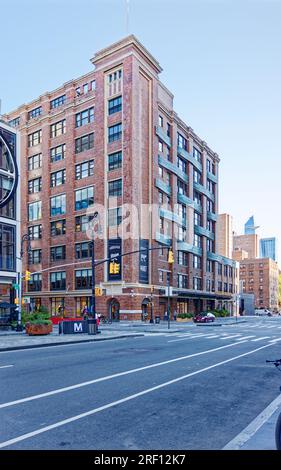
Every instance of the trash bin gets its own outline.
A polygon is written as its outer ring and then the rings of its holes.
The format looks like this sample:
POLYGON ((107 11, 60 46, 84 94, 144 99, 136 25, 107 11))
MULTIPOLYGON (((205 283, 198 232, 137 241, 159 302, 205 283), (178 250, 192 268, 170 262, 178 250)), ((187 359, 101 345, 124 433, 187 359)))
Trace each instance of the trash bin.
POLYGON ((155 316, 155 323, 158 324, 160 323, 160 316, 155 316))
POLYGON ((88 334, 91 335, 96 335, 97 333, 97 324, 96 319, 88 319, 88 334))

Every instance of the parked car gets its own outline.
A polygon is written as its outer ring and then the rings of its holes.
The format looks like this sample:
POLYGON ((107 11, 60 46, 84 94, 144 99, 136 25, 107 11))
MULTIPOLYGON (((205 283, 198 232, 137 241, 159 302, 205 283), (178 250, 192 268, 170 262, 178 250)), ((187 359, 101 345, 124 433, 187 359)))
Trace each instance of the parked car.
POLYGON ((194 316, 193 321, 197 323, 201 323, 214 322, 216 317, 215 316, 213 313, 209 312, 202 312, 194 316))
POLYGON ((272 316, 272 312, 270 310, 266 309, 255 309, 255 315, 260 316, 272 316))

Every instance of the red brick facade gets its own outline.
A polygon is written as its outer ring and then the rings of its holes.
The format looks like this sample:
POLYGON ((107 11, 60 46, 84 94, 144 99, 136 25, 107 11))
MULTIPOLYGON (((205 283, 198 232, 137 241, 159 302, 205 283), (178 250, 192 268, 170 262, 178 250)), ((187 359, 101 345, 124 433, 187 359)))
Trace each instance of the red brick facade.
MULTIPOLYGON (((95 70, 78 79, 70 81, 55 91, 43 95, 6 116, 8 122, 20 116, 19 128, 21 132, 22 234, 27 233, 30 226, 42 224, 42 238, 32 241, 32 250, 41 249, 41 264, 30 264, 25 256, 25 265, 32 273, 42 273, 42 286, 37 285, 38 290, 26 291, 35 305, 36 299, 51 309, 53 315, 59 315, 63 309, 66 316, 80 315, 85 300, 80 297, 91 297, 91 289, 75 287, 75 270, 91 269, 90 257, 82 261, 75 259, 75 244, 88 241, 87 233, 76 231, 76 217, 87 213, 75 207, 75 190, 94 186, 94 201, 107 209, 132 204, 138 213, 128 224, 122 223, 122 253, 139 250, 139 238, 148 239, 150 247, 168 246, 171 237, 175 259, 171 281, 171 310, 190 312, 207 307, 227 306, 230 310, 234 289, 236 268, 232 261, 216 255, 216 223, 218 208, 218 156, 173 111, 173 95, 160 83, 159 74, 162 69, 158 63, 133 35, 97 53, 92 60, 95 70), (76 180, 75 165, 94 159, 94 175, 76 180), (50 212, 50 197, 65 194, 66 213, 55 215, 50 212), (74 140, 94 132, 94 144, 92 148, 76 153, 74 140), (94 121, 76 127, 76 114, 94 107, 94 121), (62 289, 53 289, 50 280, 50 272, 65 272, 65 284, 62 289), (122 152, 122 167, 108 171, 108 155, 118 151, 122 152), (115 198, 108 196, 108 183, 122 178, 122 193, 115 198), (30 203, 41 200, 42 212, 40 219, 32 221, 28 212, 30 203), (65 183, 55 187, 50 186, 50 174, 64 169, 66 173, 65 183), (51 235, 51 222, 66 219, 66 234, 51 235), (49 126, 65 119, 65 133, 51 139, 49 126), (65 158, 54 162, 50 159, 50 150, 63 144, 66 149, 65 158), (28 193, 28 181, 42 176, 42 190, 34 194, 28 193), (122 137, 111 142, 108 138, 108 128, 122 123, 122 137), (65 259, 51 261, 50 247, 65 246, 65 259), (108 114, 108 100, 122 96, 122 110, 108 114), (28 157, 42 153, 42 166, 37 169, 28 169, 28 157), (28 136, 38 130, 42 131, 42 141, 36 146, 28 146, 28 136), (185 212, 179 215, 177 205, 179 201, 178 187, 185 183, 183 191, 185 212), (136 238, 126 238, 126 230, 143 230, 136 238), (51 101, 65 95, 65 101, 52 110, 51 101), (42 108, 39 116, 34 118, 28 113, 38 107, 42 108), (180 147, 178 133, 186 140, 186 149, 180 147), (178 251, 184 253, 184 263, 178 263, 178 251), (195 228, 193 215, 196 210, 200 220, 195 228), (158 226, 159 216, 163 217, 165 230, 158 226), (166 208, 160 215, 160 196, 166 208), (199 196, 199 205, 194 205, 195 191, 199 196), (153 214, 148 208, 153 205, 157 209, 153 214), (179 227, 183 229, 182 240, 178 234, 179 227), (182 171, 178 158, 185 163, 182 171), (198 236, 195 243, 194 233, 198 236)), ((144 311, 151 313, 151 291, 153 287, 153 310, 155 315, 163 316, 167 310, 167 273, 171 270, 167 260, 167 249, 149 252, 149 284, 141 283, 139 277, 139 254, 124 257, 122 263, 122 280, 109 282, 107 275, 107 263, 96 268, 96 286, 103 288, 103 296, 96 298, 96 312, 122 319, 139 319, 144 311), (111 311, 110 305, 117 301, 115 311, 111 311)), ((108 239, 116 239, 117 227, 103 225, 105 240, 95 240, 95 259, 103 259, 108 257, 108 239)))

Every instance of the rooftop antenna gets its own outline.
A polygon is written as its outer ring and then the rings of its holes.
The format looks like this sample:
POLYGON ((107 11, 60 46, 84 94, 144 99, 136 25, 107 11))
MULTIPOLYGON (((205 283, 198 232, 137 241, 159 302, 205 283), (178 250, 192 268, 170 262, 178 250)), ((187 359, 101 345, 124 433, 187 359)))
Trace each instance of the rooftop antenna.
POLYGON ((126 34, 129 35, 129 0, 126 0, 126 34))

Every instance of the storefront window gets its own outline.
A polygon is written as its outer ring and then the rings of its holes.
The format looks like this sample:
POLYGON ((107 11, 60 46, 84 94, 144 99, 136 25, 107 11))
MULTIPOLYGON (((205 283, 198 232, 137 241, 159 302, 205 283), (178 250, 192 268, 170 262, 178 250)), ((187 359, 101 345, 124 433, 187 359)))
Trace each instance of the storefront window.
POLYGON ((55 298, 51 298, 51 316, 58 316, 62 317, 65 316, 65 299, 61 297, 57 297, 55 298))
POLYGON ((77 317, 79 317, 83 315, 84 309, 86 305, 87 308, 89 313, 90 313, 91 301, 91 297, 87 296, 83 297, 76 297, 75 300, 75 306, 76 304, 75 313, 77 317))

